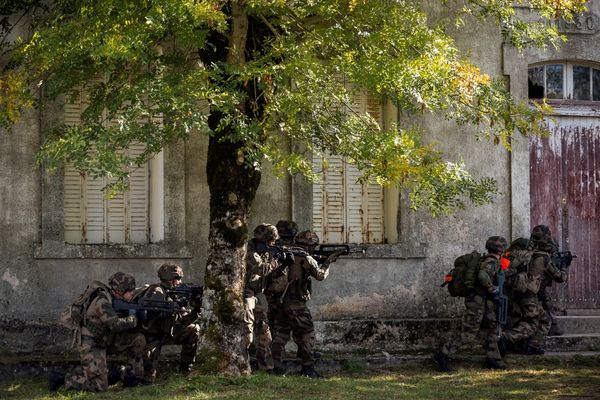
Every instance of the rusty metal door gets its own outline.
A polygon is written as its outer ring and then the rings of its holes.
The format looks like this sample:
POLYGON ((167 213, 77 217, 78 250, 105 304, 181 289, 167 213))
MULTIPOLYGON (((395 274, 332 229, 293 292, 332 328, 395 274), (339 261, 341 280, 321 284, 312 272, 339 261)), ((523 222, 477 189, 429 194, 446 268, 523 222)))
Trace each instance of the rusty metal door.
POLYGON ((559 308, 600 308, 600 136, 600 117, 591 115, 578 115, 572 112, 571 115, 554 116, 548 121, 553 134, 548 138, 530 138, 530 175, 531 227, 540 224, 548 225, 562 250, 567 248, 578 256, 570 267, 568 284, 555 284, 552 292, 559 308))

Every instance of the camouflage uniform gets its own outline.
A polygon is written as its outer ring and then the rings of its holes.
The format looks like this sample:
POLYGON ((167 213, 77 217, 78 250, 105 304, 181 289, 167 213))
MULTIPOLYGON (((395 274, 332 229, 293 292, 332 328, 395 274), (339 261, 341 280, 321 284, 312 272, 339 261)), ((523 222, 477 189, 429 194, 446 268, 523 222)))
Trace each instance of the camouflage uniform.
MULTIPOLYGON (((142 379, 143 373, 143 365, 142 361, 143 351, 146 343, 144 337, 140 332, 132 331, 137 325, 137 316, 119 317, 112 307, 113 296, 110 289, 106 286, 106 290, 98 290, 96 295, 85 311, 85 320, 81 332, 81 343, 77 346, 82 364, 65 377, 65 384, 67 389, 94 391, 106 391, 108 387, 108 368, 106 358, 107 354, 127 353, 128 359, 125 375, 142 379)), ((112 289, 122 293, 135 289, 135 279, 130 275, 119 272, 109 278, 109 283, 112 289)))
POLYGON ((552 251, 553 244, 548 226, 539 225, 533 229, 529 247, 533 251, 526 275, 526 279, 522 289, 523 294, 515 298, 521 313, 521 317, 515 325, 503 332, 502 338, 511 343, 515 343, 519 341, 528 340, 527 348, 535 352, 542 352, 541 345, 551 326, 551 319, 541 305, 539 295, 545 281, 549 279, 558 282, 563 282, 567 280, 566 272, 561 270, 552 264, 548 251, 552 251))
POLYGON ((446 360, 459 349, 472 348, 477 341, 479 333, 481 338, 486 357, 484 367, 491 368, 504 368, 498 362, 501 358, 498 347, 498 326, 496 310, 496 305, 493 298, 496 290, 495 283, 497 274, 500 270, 499 255, 506 249, 507 242, 503 237, 493 236, 486 243, 486 248, 489 252, 482 260, 473 291, 465 300, 465 311, 463 315, 461 332, 452 339, 442 345, 439 352, 434 355, 434 359, 440 368, 445 371, 450 371, 446 360))
MULTIPOLYGON (((281 303, 275 319, 275 330, 276 334, 272 347, 274 363, 277 371, 283 371, 282 354, 292 332, 298 348, 298 356, 301 360, 302 366, 302 374, 310 377, 319 376, 314 371, 314 357, 313 348, 315 340, 313 319, 306 303, 310 299, 311 291, 311 277, 319 281, 325 280, 329 273, 329 268, 320 268, 316 260, 309 255, 303 256, 296 255, 294 264, 290 265, 287 275, 287 284, 283 294, 279 299, 281 303)), ((310 246, 319 243, 315 233, 310 231, 305 231, 297 234, 295 244, 306 245, 310 246)))
MULTIPOLYGON (((144 362, 145 378, 151 381, 155 379, 160 355, 163 345, 181 345, 179 371, 185 373, 190 372, 194 362, 200 338, 201 328, 196 322, 199 316, 196 311, 190 311, 167 318, 154 319, 143 325, 147 343, 144 355, 144 362)), ((161 280, 161 283, 151 285, 143 292, 142 296, 149 299, 174 302, 176 300, 168 296, 167 291, 174 287, 171 280, 183 278, 183 272, 180 266, 171 264, 163 264, 158 271, 158 276, 161 280)))
POLYGON ((272 338, 268 321, 268 302, 264 293, 268 276, 281 266, 281 261, 272 254, 267 246, 267 242, 279 239, 276 228, 269 224, 261 224, 254 231, 255 237, 247 243, 246 266, 246 283, 244 291, 244 323, 243 338, 247 349, 255 341, 257 351, 256 356, 259 370, 269 371, 273 369, 273 361, 271 351, 272 338))

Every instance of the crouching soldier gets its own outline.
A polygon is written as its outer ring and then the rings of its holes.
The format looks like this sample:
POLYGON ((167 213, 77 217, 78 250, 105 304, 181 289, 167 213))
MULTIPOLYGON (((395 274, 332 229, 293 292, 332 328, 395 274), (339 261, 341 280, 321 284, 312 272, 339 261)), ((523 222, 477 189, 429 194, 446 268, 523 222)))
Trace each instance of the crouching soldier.
POLYGON ((479 332, 483 341, 483 346, 486 354, 484 368, 493 369, 504 369, 498 347, 496 306, 494 302, 494 296, 497 290, 496 276, 500 270, 500 258, 508 244, 505 238, 498 236, 491 236, 486 242, 485 247, 488 252, 482 260, 473 291, 465 300, 465 311, 462 322, 462 330, 456 338, 445 343, 438 352, 434 354, 434 360, 439 370, 443 372, 450 372, 449 357, 458 349, 474 345, 479 332))
POLYGON ((135 315, 123 317, 118 316, 112 305, 113 298, 129 301, 133 298, 135 287, 135 280, 133 276, 118 271, 108 279, 108 286, 96 281, 91 284, 75 303, 67 308, 61 317, 61 322, 74 328, 80 357, 82 365, 66 375, 58 372, 52 372, 49 377, 49 390, 54 391, 64 384, 67 389, 79 391, 83 390, 99 392, 108 390, 108 375, 107 354, 127 354, 128 360, 123 377, 124 387, 138 386, 149 383, 143 379, 143 365, 142 358, 146 342, 143 334, 135 330, 138 323, 135 315))
MULTIPOLYGON (((153 319, 143 326, 143 331, 146 337, 147 344, 144 354, 144 375, 146 379, 153 382, 156 377, 157 369, 162 346, 172 344, 181 345, 179 371, 184 374, 189 374, 194 363, 201 332, 200 325, 196 322, 199 316, 196 309, 182 310, 182 312, 169 317, 153 319)), ((149 286, 140 296, 148 299, 172 302, 177 300, 168 292, 181 285, 184 274, 182 268, 175 264, 164 264, 156 271, 161 282, 149 286)))
POLYGON ((311 294, 311 278, 321 281, 325 279, 329 273, 328 265, 335 260, 335 256, 327 261, 320 267, 315 259, 308 253, 312 253, 319 242, 318 236, 313 231, 304 231, 297 234, 294 239, 294 244, 309 251, 304 257, 296 253, 294 263, 289 266, 287 272, 287 285, 279 299, 280 305, 275 320, 275 329, 276 335, 273 341, 272 351, 275 368, 275 373, 285 373, 282 358, 283 352, 286 344, 290 338, 290 334, 293 334, 294 340, 298 346, 298 354, 302 364, 301 375, 312 378, 321 377, 314 369, 315 360, 313 350, 315 339, 313 320, 309 309, 306 304, 311 294))

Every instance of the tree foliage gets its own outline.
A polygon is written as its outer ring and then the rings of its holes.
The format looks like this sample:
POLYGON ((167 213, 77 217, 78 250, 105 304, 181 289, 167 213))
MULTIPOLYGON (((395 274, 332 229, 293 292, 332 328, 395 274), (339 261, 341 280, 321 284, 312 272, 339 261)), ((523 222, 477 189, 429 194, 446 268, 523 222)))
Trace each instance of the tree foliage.
MULTIPOLYGON (((117 190, 126 187, 129 165, 140 165, 166 145, 198 132, 241 143, 238 158, 243 168, 258 168, 266 157, 280 173, 300 173, 315 179, 311 164, 312 153, 341 155, 357 165, 366 180, 408 189, 414 207, 426 207, 436 214, 464 206, 465 197, 477 204, 490 201, 496 187, 492 178, 473 178, 461 163, 447 162, 435 147, 423 141, 423 132, 398 126, 382 128, 370 115, 350 112, 354 90, 365 90, 411 113, 442 113, 458 123, 475 127, 480 133, 509 148, 512 134, 542 134, 542 110, 516 103, 500 81, 484 74, 460 54, 444 27, 432 24, 417 2, 405 0, 209 0, 55 0, 44 13, 31 20, 30 32, 7 43, 10 57, 0 76, 0 124, 6 128, 20 118, 22 110, 35 104, 41 90, 45 102, 65 95, 67 100, 88 97, 80 126, 54 126, 48 133, 37 158, 51 167, 67 162, 96 176, 114 176, 117 190), (146 143, 146 151, 134 160, 117 151, 133 142, 146 143), (288 154, 284 143, 301 143, 305 152, 288 154), (218 116, 219 124, 210 130, 208 122, 210 116, 218 116)), ((462 7, 462 12, 497 21, 506 38, 516 46, 556 44, 562 39, 549 20, 569 17, 584 9, 584 0, 543 0, 519 1, 477 0, 440 2, 462 7), (529 23, 519 16, 519 7, 525 7, 543 18, 529 23)), ((30 12, 40 3, 22 0, 20 8, 30 12)), ((11 30, 5 17, 4 32, 11 30)))

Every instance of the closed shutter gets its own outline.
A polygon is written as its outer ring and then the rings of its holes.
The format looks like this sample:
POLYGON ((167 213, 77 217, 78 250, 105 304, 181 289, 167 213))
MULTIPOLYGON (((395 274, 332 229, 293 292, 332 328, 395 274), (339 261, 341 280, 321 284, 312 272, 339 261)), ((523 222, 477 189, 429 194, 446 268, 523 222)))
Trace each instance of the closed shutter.
MULTIPOLYGON (((148 202, 149 194, 149 172, 148 163, 138 167, 133 165, 130 170, 130 189, 124 193, 120 193, 111 199, 107 199, 103 190, 109 182, 109 177, 95 179, 88 175, 81 174, 71 165, 65 166, 64 185, 64 217, 65 241, 69 243, 85 243, 90 244, 113 243, 147 243, 149 236, 148 202)), ((78 99, 65 105, 65 125, 77 125, 81 123, 80 115, 85 106, 84 101, 78 99)), ((128 151, 131 158, 135 158, 144 151, 144 144, 132 144, 128 151)), ((117 121, 109 121, 110 125, 116 126, 117 121)))
MULTIPOLYGON (((383 188, 375 184, 363 184, 358 181, 360 174, 356 166, 346 163, 340 156, 327 157, 328 163, 324 163, 322 157, 314 155, 313 160, 313 167, 316 172, 320 172, 322 181, 313 185, 313 228, 324 243, 382 243, 384 235, 383 214, 383 188)), ((382 126, 382 106, 376 97, 362 93, 358 93, 353 100, 356 104, 355 112, 360 113, 368 112, 382 126)))

